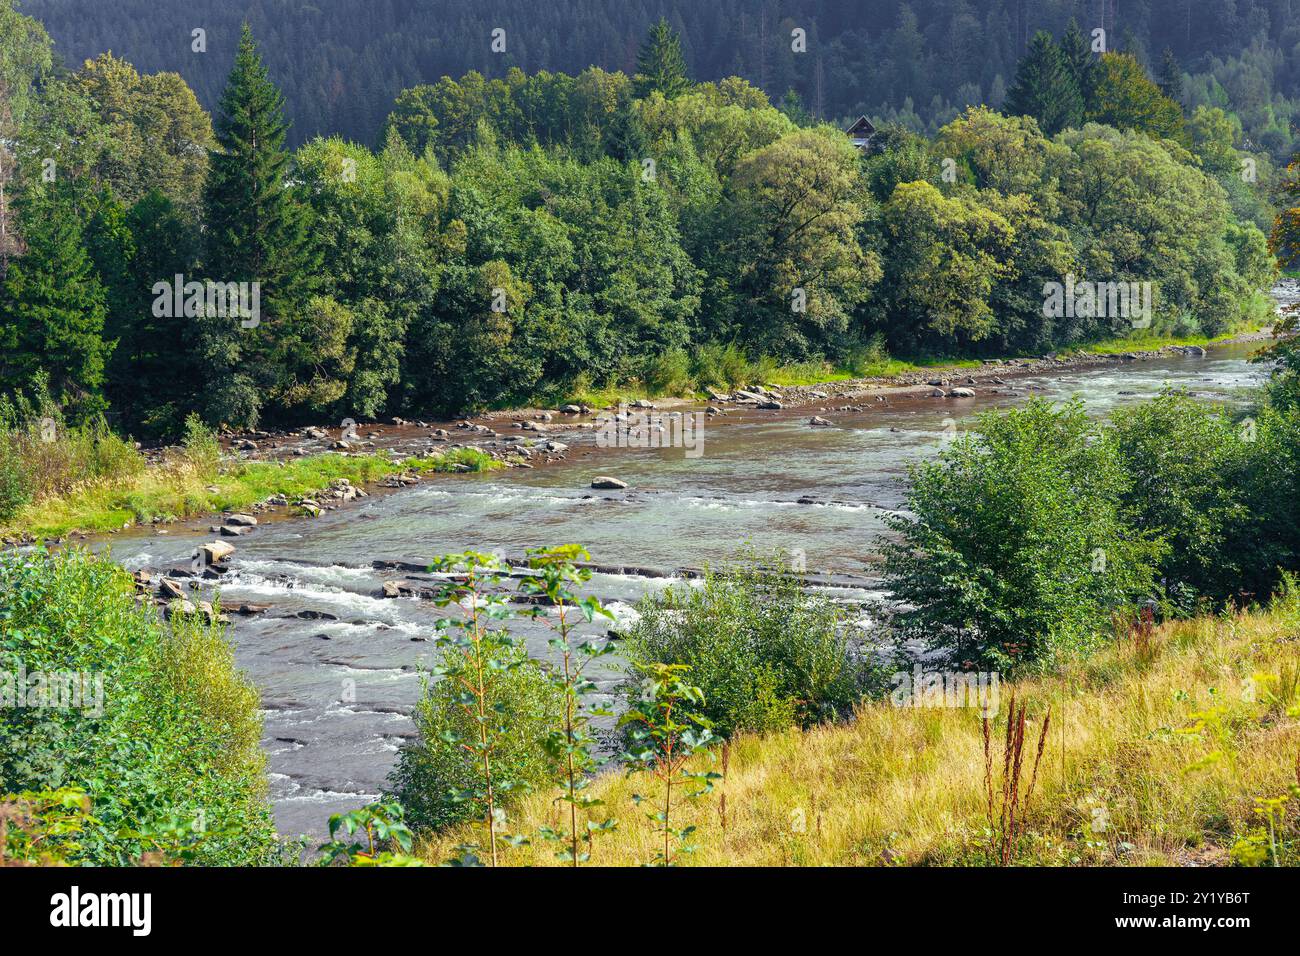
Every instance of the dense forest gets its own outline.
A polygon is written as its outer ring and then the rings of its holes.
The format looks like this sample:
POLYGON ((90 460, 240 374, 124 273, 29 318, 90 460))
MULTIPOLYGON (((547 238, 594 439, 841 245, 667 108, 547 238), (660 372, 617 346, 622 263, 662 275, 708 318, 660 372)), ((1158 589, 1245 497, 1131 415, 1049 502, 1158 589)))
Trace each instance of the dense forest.
POLYGON ((263 45, 268 65, 287 93, 291 146, 330 133, 373 145, 394 99, 401 89, 472 71, 500 79, 510 70, 580 72, 590 65, 632 73, 639 44, 651 24, 664 15, 682 38, 683 55, 693 76, 704 81, 738 75, 779 102, 791 89, 813 116, 834 122, 862 114, 903 123, 918 132, 933 133, 970 105, 999 107, 1035 31, 1061 33, 1073 17, 1087 31, 1105 28, 1110 49, 1132 52, 1154 73, 1165 67, 1167 50, 1182 78, 1181 101, 1190 111, 1200 104, 1230 108, 1239 115, 1251 142, 1281 160, 1291 152, 1292 129, 1300 103, 1300 69, 1294 53, 1300 41, 1300 5, 1293 0, 933 0, 726 0, 705 4, 666 0, 557 0, 543 5, 491 0, 466 5, 450 0, 114 0, 27 0, 24 11, 44 22, 70 66, 110 49, 146 72, 177 71, 211 110, 217 103, 243 20, 249 20, 263 45), (206 54, 193 53, 192 30, 206 30, 206 54), (494 53, 492 30, 505 30, 505 50, 494 53), (794 29, 804 30, 804 52, 798 52, 794 29))
POLYGON ((576 75, 516 70, 491 81, 477 72, 400 92, 376 150, 340 137, 317 137, 291 150, 281 91, 247 26, 212 121, 178 74, 147 74, 109 53, 62 72, 41 25, 4 4, 6 180, 0 291, 0 387, 15 403, 54 404, 74 422, 104 414, 136 437, 175 436, 190 413, 232 427, 408 412, 438 414, 541 400, 632 381, 655 393, 746 381, 751 362, 822 363, 858 371, 880 356, 1029 354, 1148 328, 1149 334, 1217 335, 1268 317, 1271 163, 1243 140, 1237 115, 1204 105, 1186 113, 1132 54, 1093 52, 1077 23, 1060 35, 1036 34, 1006 96, 1017 116, 972 106, 927 137, 888 123, 865 152, 805 111, 778 107, 744 78, 695 83, 678 35, 662 20, 641 44, 633 74, 590 68, 576 75), (1145 321, 1128 323, 1095 301, 1045 308, 1046 288, 1084 280, 1147 287, 1145 321))

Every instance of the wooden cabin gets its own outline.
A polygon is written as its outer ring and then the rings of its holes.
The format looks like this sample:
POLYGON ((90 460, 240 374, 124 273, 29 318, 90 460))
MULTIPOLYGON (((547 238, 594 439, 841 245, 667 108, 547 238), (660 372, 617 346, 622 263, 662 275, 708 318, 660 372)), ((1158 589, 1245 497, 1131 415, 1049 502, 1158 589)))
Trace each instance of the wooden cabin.
POLYGON ((867 150, 876 132, 876 128, 865 116, 861 116, 858 120, 851 125, 845 132, 849 137, 853 145, 863 151, 867 150))

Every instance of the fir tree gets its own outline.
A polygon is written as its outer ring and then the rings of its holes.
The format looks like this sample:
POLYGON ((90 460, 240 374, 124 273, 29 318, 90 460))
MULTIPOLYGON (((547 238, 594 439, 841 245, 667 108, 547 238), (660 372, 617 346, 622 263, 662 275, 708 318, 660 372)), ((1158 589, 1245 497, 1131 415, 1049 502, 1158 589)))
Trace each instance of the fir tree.
POLYGON ((1183 106, 1184 81, 1182 68, 1171 49, 1165 48, 1163 55, 1158 84, 1164 95, 1181 107, 1183 106))
POLYGON ((1019 64, 1014 82, 1007 96, 1003 111, 1011 114, 1032 116, 1037 120, 1044 133, 1050 136, 1065 128, 1079 126, 1083 115, 1083 102, 1076 79, 1063 54, 1048 33, 1041 31, 1034 36, 1026 55, 1019 64))
POLYGON ((20 204, 21 223, 26 244, 26 254, 10 263, 0 295, 0 386, 7 391, 30 391, 47 378, 51 396, 58 402, 70 422, 80 423, 106 409, 102 391, 106 361, 112 347, 102 339, 107 311, 105 290, 84 247, 80 213, 68 187, 57 187, 49 194, 33 193, 20 204))
POLYGON ((1097 60, 1097 55, 1093 53, 1088 39, 1081 30, 1076 20, 1072 18, 1062 39, 1059 48, 1066 67, 1074 79, 1082 101, 1082 110, 1085 117, 1092 107, 1094 95, 1097 60))
POLYGON ((245 24, 232 72, 219 104, 217 132, 218 148, 212 152, 204 199, 208 227, 204 268, 212 281, 260 283, 261 310, 253 328, 239 317, 203 315, 200 324, 204 355, 212 373, 204 396, 209 420, 244 427, 256 424, 264 396, 274 396, 284 364, 278 343, 296 340, 285 326, 309 299, 316 283, 319 256, 308 239, 309 213, 285 186, 292 160, 284 145, 288 125, 283 115, 283 98, 262 62, 249 27, 245 24))
POLYGON ((643 97, 656 90, 671 99, 687 91, 691 85, 682 51, 679 37, 672 29, 666 19, 661 18, 651 29, 650 33, 639 54, 635 89, 638 97, 643 97))

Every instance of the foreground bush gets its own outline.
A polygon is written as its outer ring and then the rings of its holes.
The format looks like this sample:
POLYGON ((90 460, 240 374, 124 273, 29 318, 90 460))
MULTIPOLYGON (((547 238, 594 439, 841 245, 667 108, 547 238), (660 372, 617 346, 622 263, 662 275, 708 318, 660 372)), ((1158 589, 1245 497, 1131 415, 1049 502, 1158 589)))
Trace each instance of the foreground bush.
POLYGON ((1110 615, 1156 593, 1154 575, 1162 547, 1133 527, 1121 505, 1130 481, 1115 447, 1101 440, 1100 428, 1088 419, 1079 401, 1058 406, 1034 399, 1018 409, 980 416, 970 433, 959 437, 935 459, 913 466, 906 510, 885 520, 898 539, 884 542, 888 588, 903 607, 893 621, 900 636, 953 652, 958 661, 1004 669, 1051 659, 1097 643, 1109 627, 1110 615))
POLYGON ((258 865, 277 859, 277 842, 265 796, 265 761, 259 747, 261 724, 257 691, 235 668, 232 652, 219 626, 206 627, 193 620, 162 624, 152 606, 136 607, 132 578, 122 568, 81 551, 0 555, 0 794, 47 793, 71 788, 86 793, 88 815, 75 833, 50 841, 44 851, 75 864, 127 865, 150 853, 207 865, 258 865))
POLYGON ((767 732, 808 725, 847 714, 868 686, 872 670, 850 645, 850 626, 835 604, 814 594, 796 576, 769 573, 752 557, 734 566, 709 572, 699 587, 671 588, 661 595, 645 597, 638 607, 639 617, 620 647, 623 655, 636 662, 688 666, 689 681, 704 692, 705 702, 700 709, 718 736, 729 737, 740 731, 767 732))
MULTIPOLYGON (((485 810, 482 800, 473 796, 461 797, 474 789, 480 770, 475 753, 464 746, 462 741, 476 739, 479 731, 474 719, 461 705, 465 690, 454 678, 427 682, 413 717, 419 737, 401 749, 389 786, 405 810, 407 823, 417 830, 440 829, 457 822, 481 818, 485 810)), ((556 771, 541 742, 560 719, 563 695, 536 661, 530 660, 521 646, 502 653, 501 667, 493 671, 486 698, 494 726, 502 730, 492 756, 494 773, 521 792, 544 784, 556 771)))
POLYGON ((1122 504, 1136 526, 1160 537, 1167 546, 1157 569, 1170 598, 1183 605, 1204 596, 1218 603, 1232 596, 1241 581, 1248 553, 1238 545, 1250 522, 1247 475, 1256 450, 1254 423, 1235 423, 1225 410, 1178 391, 1167 391, 1154 400, 1143 403, 1115 417, 1107 434, 1130 480, 1122 493, 1122 504))

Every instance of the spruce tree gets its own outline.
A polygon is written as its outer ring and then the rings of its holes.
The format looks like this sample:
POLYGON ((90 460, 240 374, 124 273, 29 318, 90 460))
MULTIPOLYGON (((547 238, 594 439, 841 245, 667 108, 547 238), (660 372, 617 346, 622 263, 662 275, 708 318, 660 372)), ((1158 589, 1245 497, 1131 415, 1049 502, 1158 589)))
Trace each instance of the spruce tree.
POLYGON ((1171 49, 1165 48, 1163 55, 1158 84, 1165 96, 1183 108, 1184 81, 1182 68, 1171 49))
POLYGON ((48 194, 34 193, 20 203, 20 218, 27 251, 23 256, 11 261, 0 292, 0 387, 7 391, 30 391, 39 387, 38 381, 47 380, 51 396, 59 403, 69 421, 77 424, 104 411, 106 407, 102 392, 106 360, 112 349, 103 337, 107 309, 105 290, 84 247, 80 212, 69 187, 59 186, 48 194))
POLYGON ((279 343, 294 341, 286 326, 309 298, 316 284, 320 257, 309 239, 309 212, 286 187, 292 156, 283 148, 288 125, 283 116, 283 95, 271 81, 256 46, 250 28, 245 24, 232 71, 218 106, 217 149, 213 151, 204 195, 207 229, 204 270, 211 281, 260 283, 260 310, 257 326, 249 328, 238 316, 203 316, 200 321, 203 358, 209 372, 204 404, 209 420, 247 428, 257 423, 264 398, 274 396, 284 368, 279 343))
POLYGON ((652 28, 639 53, 635 86, 636 96, 643 97, 656 90, 671 99, 687 91, 691 86, 679 38, 666 19, 662 18, 652 28))
POLYGON ((1013 115, 1026 115, 1036 118, 1044 133, 1050 136, 1065 128, 1079 126, 1083 115, 1083 101, 1074 75, 1050 34, 1040 30, 1034 37, 1027 53, 1018 66, 1016 76, 1005 102, 1004 111, 1013 115))
POLYGON ((1059 47, 1066 67, 1073 77, 1082 100, 1082 113, 1086 116, 1093 106, 1095 86, 1096 69, 1098 58, 1092 51, 1090 43, 1079 27, 1077 21, 1072 18, 1062 39, 1059 47))

